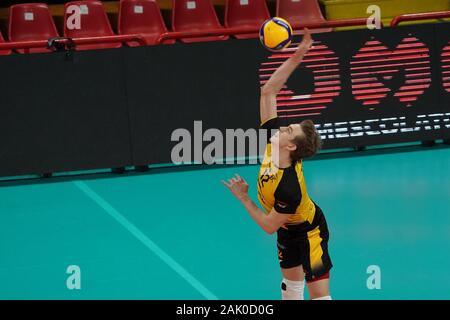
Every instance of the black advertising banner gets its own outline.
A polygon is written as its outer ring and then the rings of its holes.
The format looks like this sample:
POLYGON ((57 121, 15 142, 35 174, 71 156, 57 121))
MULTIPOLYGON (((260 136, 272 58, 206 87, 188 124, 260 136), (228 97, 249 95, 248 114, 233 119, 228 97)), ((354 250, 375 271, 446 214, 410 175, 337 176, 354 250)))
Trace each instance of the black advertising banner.
MULTIPOLYGON (((299 68, 294 72, 278 96, 278 114, 285 124, 311 119, 316 123, 324 141, 324 149, 440 139, 446 118, 444 92, 439 81, 439 49, 435 48, 435 28, 448 31, 450 24, 437 25, 427 25, 370 31, 360 30, 319 34, 314 35, 314 45, 299 68)), ((133 160, 138 163, 168 163, 178 141, 172 141, 171 134, 181 127, 189 131, 192 140, 199 140, 204 150, 209 141, 201 140, 193 122, 201 119, 203 132, 213 127, 219 129, 226 141, 225 129, 255 128, 258 120, 259 88, 292 53, 300 39, 290 49, 281 53, 270 52, 261 47, 257 40, 204 43, 188 46, 178 45, 182 55, 177 54, 177 46, 167 46, 128 51, 126 57, 128 86, 133 144, 133 160)), ((206 162, 200 151, 195 151, 195 142, 191 141, 191 154, 186 158, 193 162, 206 162)), ((255 156, 256 152, 247 148, 245 156, 255 156)))
POLYGON ((186 45, 180 44, 132 49, 125 51, 127 87, 130 112, 131 133, 133 144, 133 161, 138 164, 171 162, 171 152, 179 140, 172 141, 173 132, 186 130, 190 132, 192 146, 190 158, 191 162, 201 161, 203 157, 198 154, 208 143, 203 143, 204 135, 208 129, 218 130, 225 136, 226 129, 242 129, 257 128, 259 124, 259 88, 257 68, 265 53, 254 40, 240 40, 186 45))
MULTIPOLYGON (((433 68, 438 62, 438 54, 434 45, 434 25, 419 26, 369 31, 360 30, 314 35, 314 45, 299 69, 288 82, 286 88, 278 97, 278 105, 279 115, 285 119, 287 123, 298 122, 309 117, 316 123, 324 141, 324 149, 413 141, 438 139, 444 118, 442 114, 444 106, 439 96, 440 90, 436 72, 433 68)), ((285 61, 287 55, 273 54, 268 57, 260 70, 262 80, 269 75, 277 64, 265 64, 285 61)), ((448 34, 449 24, 444 27, 448 34)))
POLYGON ((442 107, 445 118, 442 128, 442 134, 444 139, 450 139, 450 39, 449 24, 445 25, 436 25, 436 32, 435 36, 436 42, 436 48, 437 60, 434 66, 435 68, 436 79, 437 95, 439 102, 442 107))
POLYGON ((34 174, 82 169, 111 167, 125 165, 131 163, 128 121, 123 76, 121 68, 122 58, 120 50, 105 50, 100 53, 95 51, 75 53, 72 59, 67 60, 65 53, 34 54, 0 57, 0 176, 34 174))
MULTIPOLYGON (((208 162, 215 160, 254 157, 261 153, 261 135, 255 144, 250 131, 258 128, 260 87, 292 53, 300 38, 286 52, 270 52, 262 47, 258 39, 232 40, 225 41, 168 45, 75 52, 68 56, 64 53, 12 55, 0 57, 0 176, 7 176, 151 164, 208 162), (237 129, 244 138, 244 151, 237 144, 237 129), (222 146, 220 153, 211 145, 222 146), (181 142, 190 148, 180 148, 181 142)), ((311 119, 315 122, 323 139, 325 149, 450 138, 450 22, 373 30, 356 30, 313 34, 314 45, 298 69, 291 76, 277 98, 278 115, 285 124, 311 119)))

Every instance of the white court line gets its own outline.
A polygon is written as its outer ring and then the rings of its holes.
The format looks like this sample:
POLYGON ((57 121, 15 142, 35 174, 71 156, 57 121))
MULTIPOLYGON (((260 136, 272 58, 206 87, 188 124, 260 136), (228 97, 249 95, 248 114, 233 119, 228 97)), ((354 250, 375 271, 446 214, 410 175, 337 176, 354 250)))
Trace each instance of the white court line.
POLYGON ((206 298, 210 300, 215 300, 219 299, 192 275, 150 239, 141 231, 129 221, 113 207, 86 184, 81 181, 74 181, 73 183, 90 198, 109 214, 112 217, 139 240, 149 249, 171 268, 177 273, 206 298))

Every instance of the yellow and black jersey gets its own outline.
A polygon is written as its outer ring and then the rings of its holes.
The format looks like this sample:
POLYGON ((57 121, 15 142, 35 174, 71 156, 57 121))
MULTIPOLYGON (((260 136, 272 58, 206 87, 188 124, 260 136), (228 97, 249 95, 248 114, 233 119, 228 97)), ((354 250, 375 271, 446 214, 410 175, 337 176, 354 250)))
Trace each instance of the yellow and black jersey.
POLYGON ((274 208, 278 213, 293 214, 289 219, 285 226, 301 224, 305 222, 313 228, 316 211, 316 207, 313 201, 309 197, 303 173, 301 161, 297 161, 287 168, 277 168, 274 164, 271 157, 272 153, 272 146, 269 139, 271 135, 269 130, 279 129, 279 118, 273 118, 262 124, 261 128, 268 130, 268 141, 263 160, 260 168, 258 180, 258 198, 261 204, 268 213, 274 208))
MULTIPOLYGON (((268 214, 274 208, 279 214, 292 214, 287 223, 277 231, 277 247, 280 266, 286 269, 302 265, 305 273, 305 278, 307 282, 325 279, 329 276, 328 272, 333 266, 328 250, 329 233, 327 223, 321 208, 314 203, 309 197, 303 173, 301 161, 296 162, 287 168, 277 168, 272 161, 272 146, 269 139, 271 135, 269 131, 267 145, 258 178, 258 199, 268 214)), ((273 130, 280 129, 279 118, 272 118, 261 125, 262 129, 273 130)))

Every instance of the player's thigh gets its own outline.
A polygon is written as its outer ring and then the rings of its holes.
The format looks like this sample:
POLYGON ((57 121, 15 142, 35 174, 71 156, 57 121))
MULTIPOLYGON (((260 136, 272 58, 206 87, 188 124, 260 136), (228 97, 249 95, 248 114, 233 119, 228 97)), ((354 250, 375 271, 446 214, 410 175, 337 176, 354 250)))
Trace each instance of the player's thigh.
POLYGON ((288 268, 281 268, 281 270, 283 277, 284 278, 288 280, 295 281, 303 281, 305 277, 305 276, 302 265, 299 265, 299 266, 288 268))
POLYGON ((288 243, 277 241, 278 256, 281 270, 284 279, 295 281, 300 281, 304 280, 305 276, 302 264, 303 259, 301 253, 297 244, 288 243))

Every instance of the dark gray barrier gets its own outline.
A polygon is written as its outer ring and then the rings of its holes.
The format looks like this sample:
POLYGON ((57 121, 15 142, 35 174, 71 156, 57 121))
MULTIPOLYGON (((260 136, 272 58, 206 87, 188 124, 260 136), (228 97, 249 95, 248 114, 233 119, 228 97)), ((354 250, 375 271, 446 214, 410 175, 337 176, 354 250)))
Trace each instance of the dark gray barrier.
POLYGON ((448 120, 450 111, 450 46, 449 25, 445 26, 437 26, 435 35, 436 43, 436 52, 438 56, 437 60, 434 66, 435 67, 434 72, 436 76, 436 86, 438 103, 442 106, 443 110, 446 114, 446 118, 447 120, 442 127, 442 134, 444 139, 450 139, 450 120, 448 120))
MULTIPOLYGON (((288 123, 301 121, 305 118, 310 118, 320 125, 319 129, 323 136, 325 148, 347 147, 435 139, 440 136, 440 127, 427 128, 425 121, 433 122, 437 118, 441 127, 445 117, 432 115, 441 114, 445 107, 440 99, 436 72, 438 51, 436 53, 434 33, 436 28, 443 30, 444 26, 432 26, 428 25, 388 29, 372 32, 364 30, 317 35, 315 38, 321 48, 311 50, 317 54, 307 58, 303 66, 304 71, 288 83, 288 89, 292 89, 294 95, 309 95, 313 97, 292 101, 305 104, 281 106, 288 123), (312 82, 312 87, 302 91, 303 82, 312 82), (327 54, 320 53, 328 50, 327 54)), ((277 61, 284 59, 271 59, 277 61)), ((448 31, 448 25, 444 28, 448 31)))
MULTIPOLYGON (((302 65, 291 77, 279 96, 278 113, 286 125, 309 118, 317 124, 324 141, 324 149, 440 139, 449 115, 448 92, 443 89, 440 62, 441 48, 436 47, 436 37, 448 40, 449 24, 436 25, 425 25, 372 31, 362 30, 314 35, 315 44, 302 65)), ((209 128, 220 128, 225 136, 224 128, 246 128, 255 127, 258 120, 259 87, 289 55, 264 51, 256 40, 234 41, 174 47, 143 48, 126 52, 127 73, 133 147, 133 159, 139 163, 160 163, 170 162, 171 151, 179 143, 171 140, 171 133, 178 128, 187 128, 195 140, 194 120, 203 120, 203 132, 209 128)), ((192 155, 191 160, 202 160, 200 155, 192 155)), ((247 156, 255 156, 254 152, 247 151, 247 156)), ((203 149, 209 144, 203 141, 203 149)))
POLYGON ((131 133, 133 144, 133 161, 138 164, 171 162, 171 150, 177 142, 171 142, 172 133, 177 129, 187 129, 191 134, 192 155, 191 161, 202 159, 201 155, 194 156, 194 145, 196 141, 201 143, 203 132, 210 128, 216 128, 225 134, 226 128, 257 128, 259 121, 259 86, 257 70, 260 62, 266 54, 254 40, 248 41, 226 41, 207 44, 198 44, 186 45, 180 44, 150 48, 131 49, 125 51, 127 87, 130 111, 131 133), (194 133, 194 121, 202 121, 202 133, 194 133))
MULTIPOLYGON (((175 130, 182 129, 191 133, 192 161, 202 161, 202 151, 211 142, 201 134, 214 127, 226 137, 225 130, 257 128, 259 121, 259 87, 289 55, 265 51, 257 40, 230 40, 222 42, 171 45, 78 52, 69 60, 64 53, 0 56, 0 176, 116 167, 170 162, 172 149, 179 143, 171 138, 175 130), (202 121, 200 130, 194 131, 194 121, 202 121), (202 145, 199 155, 194 152, 196 142, 202 145)), ((404 27, 374 31, 362 30, 314 35, 315 44, 305 61, 289 80, 279 97, 278 105, 279 115, 286 124, 310 118, 318 125, 326 148, 347 147, 449 138, 450 99, 449 24, 404 27)), ((246 156, 256 155, 247 148, 246 156)))
POLYGON ((130 143, 126 94, 123 73, 122 55, 120 50, 109 50, 101 52, 81 52, 74 55, 73 60, 67 60, 65 53, 18 55, 0 57, 0 176, 6 176, 113 167, 131 164, 130 143))

